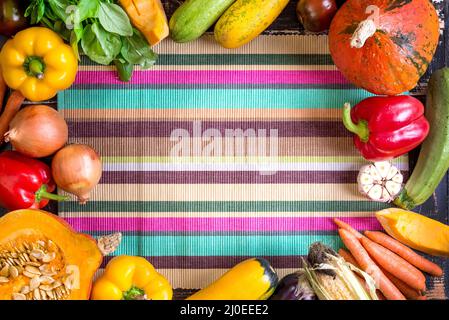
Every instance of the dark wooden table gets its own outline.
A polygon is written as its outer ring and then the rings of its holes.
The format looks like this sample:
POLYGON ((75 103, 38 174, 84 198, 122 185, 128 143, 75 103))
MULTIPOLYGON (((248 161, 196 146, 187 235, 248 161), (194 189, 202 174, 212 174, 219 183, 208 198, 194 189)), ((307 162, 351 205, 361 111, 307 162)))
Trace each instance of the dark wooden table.
MULTIPOLYGON (((430 74, 435 70, 449 65, 449 1, 441 0, 433 0, 435 6, 440 14, 443 23, 444 29, 442 33, 440 45, 429 69, 427 73, 421 80, 418 87, 411 93, 425 101, 426 84, 430 74)), ((413 210, 434 219, 449 225, 449 174, 447 174, 432 197, 425 204, 413 210)), ((268 34, 275 34, 296 33, 303 34, 305 33, 301 26, 297 21, 295 13, 296 0, 292 0, 279 18, 275 21, 265 33, 268 34)), ((449 297, 449 259, 439 258, 430 258, 443 267, 445 271, 445 276, 440 280, 428 279, 428 286, 429 290, 428 295, 431 298, 436 298, 440 299, 449 297)), ((162 0, 164 4, 168 17, 170 17, 174 11, 183 1, 181 0, 162 0)), ((419 150, 415 150, 410 155, 410 169, 412 170, 416 161, 419 150)), ((57 204, 52 203, 45 209, 57 214, 57 204)), ((48 104, 57 107, 56 100, 46 102, 48 104)), ((0 152, 9 147, 9 146, 0 147, 0 152)), ((0 207, 0 215, 5 212, 0 207)), ((178 298, 181 298, 182 293, 178 293, 178 298)), ((0 39, 0 47, 4 39, 0 39)), ((344 2, 344 0, 336 0, 340 2, 344 2)), ((48 162, 49 158, 44 160, 48 162)))

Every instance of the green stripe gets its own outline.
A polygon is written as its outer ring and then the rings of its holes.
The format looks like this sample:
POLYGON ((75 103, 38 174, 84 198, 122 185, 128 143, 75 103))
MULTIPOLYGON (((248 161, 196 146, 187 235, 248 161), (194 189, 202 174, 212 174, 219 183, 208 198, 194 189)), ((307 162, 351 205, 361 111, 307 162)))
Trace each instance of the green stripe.
POLYGON ((336 250, 342 247, 340 239, 337 235, 329 235, 309 234, 311 235, 265 236, 258 235, 246 236, 160 236, 123 236, 122 241, 118 249, 113 255, 119 255, 123 254, 145 256, 281 256, 306 255, 310 244, 316 241, 321 241, 336 250))
POLYGON ((310 212, 365 212, 381 210, 390 207, 388 204, 368 201, 262 201, 244 201, 240 202, 224 201, 168 201, 164 202, 156 201, 91 201, 84 205, 81 205, 76 202, 64 202, 59 205, 60 212, 207 212, 310 212))
MULTIPOLYGON (((161 54, 157 61, 157 65, 232 65, 333 65, 332 57, 328 54, 161 54)), ((81 65, 91 66, 96 64, 86 57, 84 55, 81 60, 81 65)))
MULTIPOLYGON (((275 158, 271 157, 238 157, 240 156, 232 157, 175 157, 177 158, 169 157, 110 157, 106 156, 101 158, 103 163, 274 163, 272 164, 281 163, 345 163, 366 164, 366 160, 359 156, 353 157, 348 156, 336 157, 319 157, 321 156, 310 157, 280 156, 275 158)), ((391 161, 395 164, 404 164, 408 163, 408 158, 404 156, 391 161)))
POLYGON ((268 108, 307 109, 311 108, 316 109, 341 108, 346 101, 354 104, 371 95, 363 90, 344 89, 340 90, 314 89, 257 89, 253 90, 223 89, 210 90, 206 89, 185 90, 175 89, 171 90, 137 89, 119 89, 115 90, 93 89, 78 90, 74 89, 64 91, 58 95, 58 104, 63 109, 162 109, 171 108, 175 109, 194 108, 246 108, 251 109, 268 108))

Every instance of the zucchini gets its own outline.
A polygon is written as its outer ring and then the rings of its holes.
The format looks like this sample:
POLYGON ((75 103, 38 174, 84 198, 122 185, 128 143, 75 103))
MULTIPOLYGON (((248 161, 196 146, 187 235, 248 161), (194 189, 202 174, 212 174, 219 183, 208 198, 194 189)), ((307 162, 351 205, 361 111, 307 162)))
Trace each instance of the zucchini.
POLYGON ((404 209, 410 210, 426 201, 433 193, 445 175, 449 167, 449 68, 444 68, 433 73, 429 82, 425 116, 430 124, 430 130, 428 136, 422 145, 418 160, 411 176, 399 196, 394 200, 394 204, 404 209))
POLYGON ((169 26, 171 38, 176 42, 183 43, 195 40, 206 32, 235 0, 187 0, 175 11, 169 22, 169 26))
POLYGON ((252 258, 244 261, 236 265, 217 280, 205 288, 190 296, 187 300, 266 300, 272 295, 278 283, 278 277, 275 271, 267 260, 260 258, 252 258))
POLYGON ((255 38, 273 23, 274 20, 280 15, 282 11, 287 5, 290 0, 237 0, 221 17, 216 24, 214 31, 217 42, 225 48, 237 48, 249 42, 255 38))

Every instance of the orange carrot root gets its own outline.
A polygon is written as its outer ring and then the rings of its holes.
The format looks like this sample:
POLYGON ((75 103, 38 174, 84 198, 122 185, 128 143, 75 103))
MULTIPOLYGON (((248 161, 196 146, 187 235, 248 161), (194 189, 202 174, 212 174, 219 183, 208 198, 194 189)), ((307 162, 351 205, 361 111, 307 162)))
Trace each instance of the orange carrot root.
POLYGON ((8 99, 3 112, 0 117, 0 146, 4 141, 4 134, 8 131, 10 123, 19 110, 25 98, 19 91, 13 91, 8 99))
POLYGON ((391 282, 374 262, 369 255, 360 242, 354 234, 344 229, 339 229, 338 231, 341 238, 343 242, 355 259, 360 266, 367 274, 371 275, 376 282, 378 287, 385 297, 389 300, 404 300, 406 299, 396 286, 391 282))
POLYGON ((439 277, 443 275, 443 270, 439 266, 416 253, 408 247, 404 245, 395 239, 384 233, 375 231, 366 231, 365 235, 370 239, 395 253, 419 269, 431 275, 439 277))
POLYGON ((420 291, 425 291, 425 277, 419 270, 397 255, 389 250, 367 238, 362 238, 361 243, 370 256, 384 269, 414 289, 420 291))
POLYGON ((3 104, 4 96, 5 96, 7 87, 0 70, 0 112, 1 112, 3 104))
POLYGON ((359 240, 364 237, 363 235, 351 226, 345 222, 337 218, 334 218, 333 221, 339 228, 346 230, 351 233, 359 240))

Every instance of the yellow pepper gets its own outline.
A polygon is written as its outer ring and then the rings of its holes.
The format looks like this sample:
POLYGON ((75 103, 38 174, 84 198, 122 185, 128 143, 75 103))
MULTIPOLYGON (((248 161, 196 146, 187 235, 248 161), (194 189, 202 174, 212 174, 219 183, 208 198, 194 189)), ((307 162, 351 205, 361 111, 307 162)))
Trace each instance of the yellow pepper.
POLYGON ((65 44, 61 38, 54 32, 48 28, 38 27, 34 27, 18 32, 13 39, 8 40, 0 52, 0 66, 5 82, 10 88, 20 91, 28 100, 35 101, 47 100, 55 96, 58 91, 66 89, 74 82, 78 65, 77 59, 71 47, 65 44))
POLYGON ((104 274, 96 280, 93 286, 91 297, 92 300, 137 300, 141 299, 154 300, 171 300, 173 293, 171 286, 167 279, 156 271, 152 264, 144 258, 140 257, 122 255, 113 258, 107 265, 104 274))

